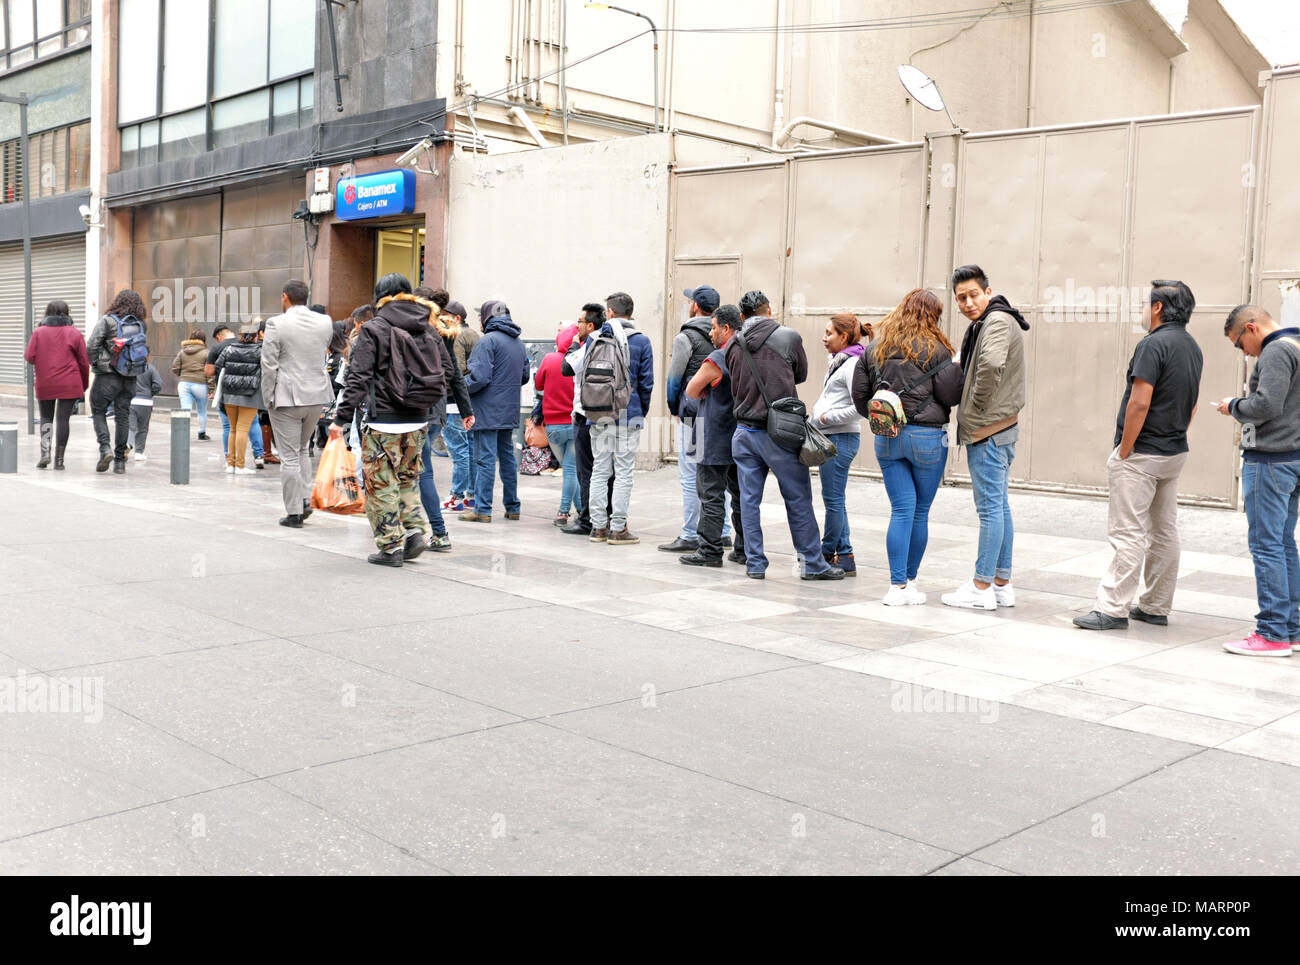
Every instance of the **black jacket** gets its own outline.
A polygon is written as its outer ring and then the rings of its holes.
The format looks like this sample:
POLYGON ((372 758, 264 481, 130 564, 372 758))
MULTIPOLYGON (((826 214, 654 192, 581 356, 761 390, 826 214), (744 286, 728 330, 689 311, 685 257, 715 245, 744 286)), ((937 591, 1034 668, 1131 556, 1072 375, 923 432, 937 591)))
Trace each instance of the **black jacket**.
POLYGON ((423 343, 438 353, 446 383, 463 415, 473 414, 462 377, 442 338, 430 325, 430 303, 409 295, 399 295, 381 305, 375 317, 362 325, 351 351, 342 398, 333 421, 340 426, 350 426, 357 408, 365 405, 367 422, 390 423, 428 423, 431 410, 417 411, 398 405, 389 398, 387 390, 387 375, 389 367, 389 340, 391 327, 396 326, 417 337, 428 336, 423 343))
POLYGON ((808 362, 801 338, 794 329, 779 325, 773 318, 755 315, 743 325, 742 331, 727 343, 725 358, 731 379, 734 411, 737 421, 755 428, 765 428, 768 406, 738 341, 744 339, 767 391, 767 396, 773 400, 796 396, 796 386, 807 379, 808 362))
POLYGON ((225 370, 221 379, 223 399, 229 397, 260 397, 261 389, 261 344, 256 342, 247 343, 232 339, 226 346, 218 357, 215 366, 219 373, 225 370))
MULTIPOLYGON (((964 377, 961 367, 951 362, 951 353, 939 344, 931 356, 919 355, 920 365, 905 359, 899 354, 888 358, 877 368, 873 341, 859 358, 853 375, 851 393, 854 404, 861 415, 868 417, 870 398, 887 383, 889 389, 899 394, 908 424, 941 428, 949 422, 951 409, 961 400, 964 377), (915 386, 905 393, 900 391, 913 382, 915 386), (923 378, 933 371, 933 378, 923 378)), ((918 347, 924 353, 924 345, 918 347)))

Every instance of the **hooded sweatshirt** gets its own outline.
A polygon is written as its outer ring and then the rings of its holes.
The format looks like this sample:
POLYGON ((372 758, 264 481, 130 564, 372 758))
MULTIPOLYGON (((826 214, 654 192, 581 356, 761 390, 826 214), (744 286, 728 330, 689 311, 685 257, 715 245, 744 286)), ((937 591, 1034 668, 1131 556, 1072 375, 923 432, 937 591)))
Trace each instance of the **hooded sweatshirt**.
POLYGON ((696 316, 687 319, 672 342, 670 361, 665 378, 668 407, 672 415, 680 415, 681 391, 698 370, 703 361, 714 351, 710 336, 711 318, 706 316, 696 316))
POLYGON ((572 344, 577 334, 577 325, 570 325, 557 334, 556 351, 545 356, 534 378, 534 387, 542 394, 543 422, 546 426, 571 425, 574 399, 574 377, 563 375, 561 369, 565 352, 572 344))
POLYGON ((481 316, 487 319, 483 336, 474 347, 469 357, 465 381, 475 418, 474 431, 514 429, 519 425, 521 402, 520 387, 527 384, 531 373, 526 351, 520 338, 521 330, 513 321, 505 305, 499 302, 485 304, 481 316))
POLYGON ((80 398, 89 386, 89 366, 85 339, 71 319, 65 316, 48 316, 33 333, 25 352, 25 359, 35 367, 35 397, 40 400, 80 398))
POLYGON ((1019 412, 1026 402, 1026 372, 1023 335, 1030 327, 1021 314, 1008 303, 1003 295, 993 297, 979 319, 971 323, 963 338, 960 359, 965 381, 958 416, 958 443, 966 445, 980 442, 1017 424, 1019 412))
POLYGON ((392 327, 400 328, 419 340, 426 350, 437 355, 429 362, 441 365, 447 386, 451 389, 456 378, 453 361, 438 333, 430 331, 431 303, 410 295, 403 294, 380 301, 376 315, 359 330, 348 361, 342 398, 337 408, 333 423, 345 427, 350 425, 358 408, 366 405, 366 421, 371 424, 388 425, 426 424, 429 418, 429 411, 408 408, 397 403, 388 395, 387 380, 390 365, 389 342, 392 327))
POLYGON ((766 429, 768 406, 739 341, 743 338, 767 390, 767 396, 773 400, 795 396, 797 385, 807 380, 808 364, 801 337, 794 329, 779 325, 774 318, 753 315, 744 325, 740 334, 729 341, 726 348, 726 364, 731 377, 735 416, 739 423, 753 429, 766 429))
POLYGON ((204 341, 187 339, 181 343, 181 347, 172 364, 171 371, 182 382, 205 384, 207 380, 204 371, 208 351, 208 347, 204 341))

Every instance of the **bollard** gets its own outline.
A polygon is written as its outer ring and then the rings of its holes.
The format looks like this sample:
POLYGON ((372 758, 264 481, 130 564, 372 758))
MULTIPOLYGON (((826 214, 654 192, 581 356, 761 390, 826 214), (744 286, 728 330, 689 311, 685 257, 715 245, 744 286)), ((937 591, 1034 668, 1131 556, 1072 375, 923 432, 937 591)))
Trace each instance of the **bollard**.
POLYGON ((173 410, 170 419, 170 480, 172 484, 185 485, 189 483, 190 469, 190 418, 187 410, 173 410))
POLYGON ((18 423, 14 422, 0 422, 0 474, 12 474, 17 472, 18 423))

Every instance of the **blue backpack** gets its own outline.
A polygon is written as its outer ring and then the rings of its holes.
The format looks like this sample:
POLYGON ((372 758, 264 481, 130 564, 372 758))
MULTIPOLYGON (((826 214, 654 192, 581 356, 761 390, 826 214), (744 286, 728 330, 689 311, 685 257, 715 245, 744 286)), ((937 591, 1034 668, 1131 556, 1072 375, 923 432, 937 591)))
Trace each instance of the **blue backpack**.
POLYGON ((148 364, 149 352, 143 323, 131 315, 121 318, 109 315, 116 325, 115 336, 112 341, 112 367, 118 374, 129 377, 139 376, 145 372, 148 364))

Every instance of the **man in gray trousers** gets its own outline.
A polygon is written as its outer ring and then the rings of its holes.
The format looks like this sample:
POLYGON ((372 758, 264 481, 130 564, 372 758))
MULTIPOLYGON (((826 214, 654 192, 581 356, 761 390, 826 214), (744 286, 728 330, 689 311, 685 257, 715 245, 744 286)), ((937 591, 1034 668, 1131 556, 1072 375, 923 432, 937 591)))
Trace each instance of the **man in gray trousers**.
POLYGON ((261 357, 263 398, 280 448, 282 492, 287 515, 279 520, 281 526, 301 528, 304 518, 309 515, 313 475, 309 447, 323 408, 334 400, 332 387, 326 367, 333 327, 330 317, 307 309, 308 287, 302 280, 290 280, 282 290, 282 314, 267 319, 261 357))

